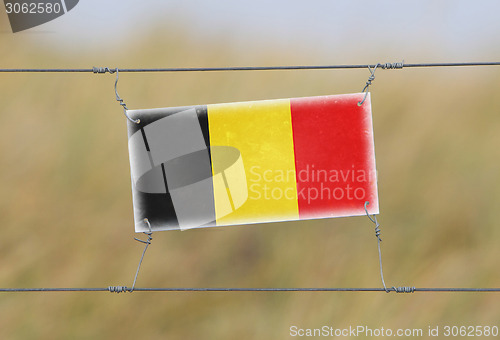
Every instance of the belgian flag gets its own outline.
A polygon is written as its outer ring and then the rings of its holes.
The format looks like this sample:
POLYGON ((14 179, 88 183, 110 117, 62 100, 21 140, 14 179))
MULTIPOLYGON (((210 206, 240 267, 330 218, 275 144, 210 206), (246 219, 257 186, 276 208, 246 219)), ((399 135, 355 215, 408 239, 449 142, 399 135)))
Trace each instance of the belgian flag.
POLYGON ((358 105, 365 94, 353 94, 258 101, 156 109, 130 110, 126 113, 133 119, 140 119, 139 125, 128 121, 129 149, 136 232, 148 231, 143 219, 148 218, 154 230, 167 230, 334 217, 365 215, 364 203, 369 200, 368 213, 378 214, 378 200, 370 94, 362 105, 358 105))

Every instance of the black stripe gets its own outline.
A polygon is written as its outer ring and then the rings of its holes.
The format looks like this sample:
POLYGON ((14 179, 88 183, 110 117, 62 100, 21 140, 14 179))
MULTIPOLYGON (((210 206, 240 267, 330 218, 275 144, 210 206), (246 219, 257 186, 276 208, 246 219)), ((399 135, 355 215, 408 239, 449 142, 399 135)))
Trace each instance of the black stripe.
POLYGON ((208 112, 207 106, 205 105, 203 106, 196 106, 196 111, 198 118, 198 119, 203 135, 207 149, 209 149, 210 145, 209 131, 208 112))
MULTIPOLYGON (((178 157, 160 165, 162 174, 160 175, 158 167, 156 173, 153 171, 143 175, 137 182, 137 188, 141 188, 140 180, 149 181, 148 176, 157 176, 162 176, 165 189, 165 193, 159 193, 155 194, 142 192, 138 190, 134 190, 134 207, 136 210, 136 220, 148 218, 153 225, 171 228, 179 229, 179 221, 175 211, 172 197, 169 191, 169 183, 171 190, 178 189, 211 177, 212 175, 212 167, 210 153, 210 143, 208 113, 207 106, 168 108, 151 111, 147 110, 136 111, 135 118, 140 118, 141 124, 128 124, 129 136, 141 130, 141 132, 147 152, 151 152, 145 130, 146 126, 158 120, 177 113, 182 115, 182 112, 190 109, 195 109, 200 127, 206 147, 205 149, 178 157)), ((213 202, 206 201, 214 211, 212 215, 215 217, 215 207, 213 202)), ((213 200, 213 187, 210 188, 210 196, 213 200)), ((211 221, 206 225, 214 225, 216 221, 211 221)), ((206 211, 206 206, 200 208, 206 211)), ((175 147, 175 145, 165 146, 166 147, 175 147)), ((205 195, 208 193, 200 193, 200 195, 205 195)), ((157 177, 157 184, 160 179, 157 177)))
MULTIPOLYGON (((164 164, 161 165, 165 188, 165 194, 154 194, 141 192, 135 189, 133 193, 137 199, 133 201, 139 202, 141 215, 140 219, 148 218, 153 225, 158 225, 178 228, 179 224, 171 196, 168 190, 168 188, 164 164)), ((143 128, 140 128, 147 151, 150 152, 150 150, 146 134, 143 128)))
POLYGON ((163 163, 161 165, 163 177, 165 188, 166 193, 170 192, 169 191, 167 181, 165 169, 165 167, 163 163))
POLYGON ((150 152, 150 150, 148 142, 146 137, 145 132, 143 128, 140 129, 142 134, 145 145, 147 151, 150 152))

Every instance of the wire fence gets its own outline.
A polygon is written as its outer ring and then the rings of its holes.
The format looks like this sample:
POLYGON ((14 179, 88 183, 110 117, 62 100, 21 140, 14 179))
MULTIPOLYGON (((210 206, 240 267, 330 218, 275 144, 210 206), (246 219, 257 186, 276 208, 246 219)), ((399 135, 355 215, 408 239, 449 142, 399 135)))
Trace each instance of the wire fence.
MULTIPOLYGON (((147 247, 150 243, 150 239, 146 244, 132 287, 122 286, 110 286, 103 288, 0 288, 0 293, 55 292, 109 292, 113 293, 152 292, 364 292, 407 293, 455 292, 468 293, 500 293, 500 288, 428 288, 406 287, 385 287, 383 277, 379 242, 379 252, 381 276, 384 287, 378 288, 236 288, 232 287, 224 288, 197 288, 193 287, 181 288, 171 287, 159 288, 147 287, 143 288, 135 287, 138 272, 147 247)), ((201 72, 234 71, 260 71, 283 70, 322 70, 345 69, 370 69, 374 78, 374 72, 376 68, 387 69, 420 68, 433 67, 466 67, 489 66, 500 66, 500 62, 467 62, 445 63, 411 63, 397 62, 395 63, 360 64, 328 65, 275 66, 210 67, 151 68, 111 68, 107 67, 77 68, 6 68, 0 69, 0 73, 90 73, 99 74, 125 72, 201 72)), ((370 218, 379 228, 377 221, 370 218)), ((370 79, 364 90, 371 84, 370 79)))

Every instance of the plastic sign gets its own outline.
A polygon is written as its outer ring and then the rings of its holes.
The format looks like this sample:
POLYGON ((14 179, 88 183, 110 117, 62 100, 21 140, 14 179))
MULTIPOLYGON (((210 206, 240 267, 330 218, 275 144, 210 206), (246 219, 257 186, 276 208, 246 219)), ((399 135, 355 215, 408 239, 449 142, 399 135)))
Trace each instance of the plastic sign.
POLYGON ((133 110, 127 112, 132 119, 140 119, 139 125, 128 121, 129 148, 136 233, 148 230, 143 219, 148 218, 154 230, 170 230, 257 223, 364 215, 364 202, 369 201, 369 214, 378 214, 378 200, 372 120, 369 94, 363 106, 358 105, 365 95, 361 94, 353 94, 207 105, 202 106, 133 110))

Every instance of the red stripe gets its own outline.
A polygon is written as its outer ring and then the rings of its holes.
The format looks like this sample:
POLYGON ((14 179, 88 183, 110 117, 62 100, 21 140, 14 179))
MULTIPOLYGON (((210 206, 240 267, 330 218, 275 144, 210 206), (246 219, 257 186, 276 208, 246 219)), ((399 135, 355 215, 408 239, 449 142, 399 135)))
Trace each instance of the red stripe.
POLYGON ((363 98, 363 94, 330 96, 291 99, 291 111, 294 145, 299 214, 300 219, 312 218, 350 216, 365 214, 364 202, 370 200, 369 213, 378 213, 378 200, 376 182, 375 162, 371 113, 370 98, 361 106, 356 105, 363 98))

